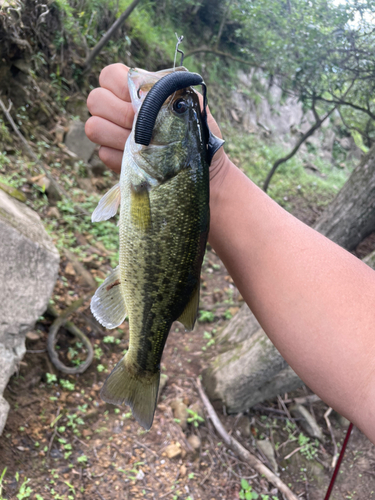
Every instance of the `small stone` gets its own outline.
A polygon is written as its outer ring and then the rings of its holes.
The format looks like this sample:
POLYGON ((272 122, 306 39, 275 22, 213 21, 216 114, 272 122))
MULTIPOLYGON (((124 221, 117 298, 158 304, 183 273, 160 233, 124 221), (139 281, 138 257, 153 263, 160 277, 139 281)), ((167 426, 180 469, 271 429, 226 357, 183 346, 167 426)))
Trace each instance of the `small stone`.
POLYGON ((182 400, 178 399, 173 401, 172 401, 170 406, 173 410, 174 417, 177 421, 181 428, 184 430, 187 428, 187 421, 188 415, 186 403, 185 405, 182 400))
POLYGON ((196 402, 189 407, 189 411, 190 410, 198 415, 202 418, 204 418, 204 415, 202 407, 198 400, 196 402))
POLYGON ((65 144, 68 149, 74 153, 80 158, 86 162, 89 160, 95 149, 96 145, 90 141, 87 137, 85 133, 85 124, 79 120, 75 120, 77 121, 72 121, 69 125, 69 130, 65 138, 65 144))
POLYGON ((145 476, 144 472, 140 469, 137 474, 136 476, 136 480, 143 480, 145 476))
POLYGON ((181 447, 179 443, 174 443, 176 444, 171 444, 166 447, 165 450, 166 456, 170 459, 176 458, 180 456, 181 456, 181 447))
POLYGON ((256 443, 257 448, 262 452, 269 462, 274 471, 277 472, 278 470, 278 465, 276 461, 273 447, 271 443, 268 439, 264 439, 266 440, 257 440, 256 443))
POLYGON ((195 435, 190 435, 187 440, 188 442, 195 451, 199 450, 199 449, 201 445, 201 441, 199 437, 195 435))
POLYGON ((180 470, 180 475, 181 477, 185 477, 187 472, 187 469, 185 465, 181 465, 180 470))
POLYGON ((168 380, 168 376, 166 374, 162 373, 160 377, 159 389, 158 394, 158 400, 160 397, 162 392, 166 385, 168 380))
POLYGON ((324 439, 322 431, 318 425, 314 417, 310 413, 303 405, 297 404, 290 408, 290 412, 292 415, 301 419, 299 423, 310 437, 316 438, 322 441, 324 439))
POLYGON ((57 219, 61 217, 61 215, 57 207, 49 207, 47 211, 47 216, 51 218, 55 218, 57 219))
POLYGON ((40 335, 37 332, 31 331, 27 333, 26 336, 27 339, 32 341, 36 341, 40 339, 40 335))
POLYGON ((240 432, 241 436, 246 437, 250 437, 251 433, 250 426, 250 419, 247 417, 243 415, 244 416, 241 416, 237 424, 237 428, 240 432))
POLYGON ((65 268, 65 274, 69 275, 70 276, 75 276, 76 274, 75 270, 74 269, 73 264, 70 262, 68 262, 65 268))

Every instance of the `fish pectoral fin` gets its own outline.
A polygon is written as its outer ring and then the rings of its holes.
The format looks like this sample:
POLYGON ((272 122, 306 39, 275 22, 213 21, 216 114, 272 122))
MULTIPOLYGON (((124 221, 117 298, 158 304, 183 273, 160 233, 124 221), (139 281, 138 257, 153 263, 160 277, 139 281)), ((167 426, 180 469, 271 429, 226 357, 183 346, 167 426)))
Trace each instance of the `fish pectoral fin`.
POLYGON ((151 226, 151 211, 149 193, 149 187, 147 183, 142 183, 140 186, 131 186, 131 205, 130 210, 132 223, 137 227, 145 231, 149 230, 151 226))
POLYGON ((120 325, 124 322, 126 315, 126 308, 125 301, 121 292, 120 279, 120 271, 118 266, 105 280, 97 290, 91 301, 91 310, 97 321, 107 328, 112 329, 120 325))
POLYGON ((120 186, 118 182, 115 186, 114 186, 102 197, 94 211, 91 218, 92 222, 98 222, 107 220, 116 215, 120 202, 121 195, 120 194, 120 186))
POLYGON ((157 400, 160 377, 160 372, 139 374, 137 372, 128 360, 128 355, 124 356, 115 367, 105 382, 100 393, 101 398, 108 403, 121 406, 119 405, 128 404, 132 410, 133 415, 140 425, 147 430, 151 428, 154 416, 157 400))
POLYGON ((193 292, 189 300, 189 301, 180 317, 179 316, 178 321, 182 323, 185 327, 186 331, 192 331, 194 327, 196 320, 198 312, 199 300, 199 291, 200 293, 199 282, 198 285, 193 292))

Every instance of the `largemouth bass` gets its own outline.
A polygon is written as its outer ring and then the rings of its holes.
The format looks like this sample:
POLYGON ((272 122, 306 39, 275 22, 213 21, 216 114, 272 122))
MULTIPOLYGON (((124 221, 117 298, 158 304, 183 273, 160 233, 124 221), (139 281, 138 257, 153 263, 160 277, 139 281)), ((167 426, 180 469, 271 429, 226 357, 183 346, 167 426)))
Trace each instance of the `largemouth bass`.
POLYGON ((125 145, 120 180, 100 201, 92 216, 93 223, 114 216, 121 202, 119 225, 120 244, 119 265, 97 290, 91 302, 91 310, 98 321, 107 328, 116 328, 129 316, 129 350, 112 371, 101 390, 102 399, 115 405, 128 404, 137 420, 146 430, 151 427, 157 402, 161 357, 172 323, 177 319, 189 330, 193 329, 197 314, 199 301, 200 272, 209 228, 209 165, 213 153, 224 143, 209 132, 205 116, 201 111, 197 93, 190 87, 177 90, 167 97, 157 114, 149 145, 136 144, 135 131, 139 111, 148 93, 163 78, 175 71, 188 71, 184 67, 152 73, 141 70, 130 70, 128 81, 132 104, 136 113, 132 132, 125 145))

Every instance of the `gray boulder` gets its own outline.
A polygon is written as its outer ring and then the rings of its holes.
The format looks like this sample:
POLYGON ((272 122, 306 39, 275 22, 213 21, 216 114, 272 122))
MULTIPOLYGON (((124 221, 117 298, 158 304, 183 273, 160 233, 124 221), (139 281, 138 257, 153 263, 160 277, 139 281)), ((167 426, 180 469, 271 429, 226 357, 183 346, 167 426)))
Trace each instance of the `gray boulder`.
POLYGON ((24 204, 12 198, 0 189, 0 284, 0 310, 1 314, 0 327, 0 436, 4 428, 9 406, 2 396, 4 390, 11 376, 16 370, 25 352, 25 334, 33 328, 37 319, 46 309, 54 287, 57 276, 59 264, 59 254, 50 237, 46 232, 38 215, 24 204))

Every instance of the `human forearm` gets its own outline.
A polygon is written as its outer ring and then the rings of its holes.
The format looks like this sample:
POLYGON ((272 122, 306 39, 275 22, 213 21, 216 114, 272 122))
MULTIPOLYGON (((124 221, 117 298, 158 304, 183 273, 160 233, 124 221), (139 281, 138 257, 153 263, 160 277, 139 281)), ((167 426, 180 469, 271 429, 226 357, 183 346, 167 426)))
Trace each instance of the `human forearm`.
POLYGON ((375 441, 375 429, 370 423, 374 406, 370 392, 372 388, 371 380, 375 350, 374 322, 375 318, 375 273, 353 256, 293 217, 274 202, 233 165, 227 159, 221 186, 212 185, 210 242, 224 262, 242 294, 264 329, 284 357, 305 382, 329 404, 352 420, 364 430, 371 439, 375 441))

